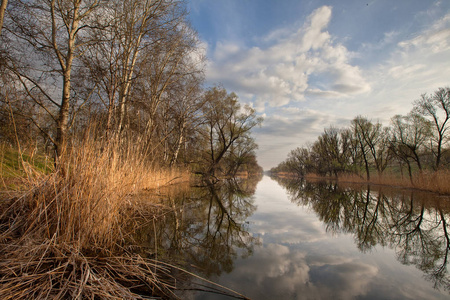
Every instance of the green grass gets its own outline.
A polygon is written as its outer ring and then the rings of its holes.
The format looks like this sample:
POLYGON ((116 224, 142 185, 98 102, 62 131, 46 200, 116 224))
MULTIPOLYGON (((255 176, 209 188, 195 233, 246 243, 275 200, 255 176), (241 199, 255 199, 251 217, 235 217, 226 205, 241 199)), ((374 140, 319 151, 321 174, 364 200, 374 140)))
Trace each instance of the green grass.
POLYGON ((21 173, 25 174, 24 173, 23 162, 30 164, 37 171, 47 174, 51 173, 53 169, 53 162, 51 158, 45 155, 38 154, 36 155, 30 155, 26 153, 19 154, 17 150, 9 148, 10 149, 6 149, 2 146, 0 155, 1 159, 1 168, 3 176, 16 176, 21 173))
POLYGON ((44 174, 50 174, 53 170, 53 160, 48 156, 41 154, 35 154, 33 151, 25 150, 20 154, 18 150, 4 144, 0 146, 0 177, 1 181, 0 186, 0 190, 20 190, 23 182, 30 175, 30 171, 35 174, 37 173, 44 174))

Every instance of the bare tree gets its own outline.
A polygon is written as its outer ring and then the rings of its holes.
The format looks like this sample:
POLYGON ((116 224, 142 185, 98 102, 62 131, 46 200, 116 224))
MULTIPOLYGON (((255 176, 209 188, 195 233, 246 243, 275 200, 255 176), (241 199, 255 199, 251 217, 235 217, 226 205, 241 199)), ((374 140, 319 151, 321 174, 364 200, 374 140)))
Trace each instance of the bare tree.
POLYGON ((391 149, 393 152, 399 159, 407 164, 410 179, 412 179, 411 161, 415 162, 420 171, 422 170, 421 153, 424 149, 426 141, 428 141, 431 135, 431 123, 423 117, 415 112, 412 112, 406 116, 395 115, 391 120, 392 126, 391 149))
POLYGON ((366 171, 367 178, 370 179, 370 169, 369 171, 370 162, 374 163, 379 175, 381 175, 385 169, 391 157, 389 150, 388 135, 388 129, 382 127, 382 124, 378 122, 374 124, 366 118, 358 115, 352 122, 352 127, 355 139, 356 139, 358 144, 360 153, 363 159, 366 171))
POLYGON ((66 143, 70 121, 72 73, 75 59, 83 54, 79 51, 81 44, 88 42, 81 38, 89 27, 91 14, 100 6, 100 0, 45 0, 23 1, 17 0, 11 2, 10 14, 11 20, 8 30, 15 45, 13 57, 10 61, 10 68, 16 74, 24 89, 33 101, 50 115, 56 124, 56 136, 49 136, 55 146, 56 156, 60 157, 66 143), (55 89, 55 85, 61 87, 55 89), (61 100, 57 100, 59 94, 61 100))
POLYGON ((145 120, 144 127, 147 140, 150 143, 156 131, 165 131, 162 138, 167 142, 166 135, 172 132, 168 123, 173 123, 174 119, 181 122, 176 126, 180 128, 186 127, 186 114, 191 114, 192 109, 198 109, 197 101, 200 94, 200 85, 203 80, 204 57, 199 50, 197 35, 185 23, 181 24, 171 31, 163 32, 158 35, 158 43, 142 51, 142 57, 136 72, 137 76, 133 88, 131 105, 139 107, 145 120), (178 115, 167 118, 172 112, 178 115))
POLYGON ((247 135, 237 140, 231 147, 224 159, 227 169, 226 174, 234 178, 237 174, 239 172, 251 171, 255 165, 257 166, 255 150, 259 147, 251 136, 247 135))
MULTIPOLYGON (((146 114, 154 115, 160 103, 161 96, 169 85, 179 78, 172 77, 168 79, 167 73, 179 74, 179 63, 184 61, 187 54, 191 49, 196 47, 196 36, 187 33, 190 29, 185 22, 186 11, 180 1, 172 0, 157 0, 151 1, 129 0, 121 1, 115 0, 109 2, 104 16, 108 21, 109 26, 105 28, 97 28, 91 31, 92 38, 100 42, 86 50, 91 54, 85 57, 84 64, 100 88, 97 93, 98 100, 107 107, 107 130, 112 129, 114 122, 117 132, 121 132, 126 126, 127 114, 131 105, 138 109, 140 116, 144 120, 146 114)), ((147 119, 150 127, 152 117, 147 119)), ((140 127, 145 130, 145 125, 140 127)))
POLYGON ((163 39, 168 32, 175 31, 176 27, 180 25, 185 13, 178 1, 157 0, 151 1, 127 0, 129 1, 117 1, 116 10, 120 12, 120 26, 116 26, 118 30, 119 41, 121 46, 120 55, 120 83, 118 99, 119 112, 118 129, 119 131, 123 130, 128 100, 131 90, 131 85, 134 78, 138 60, 143 50, 150 47, 152 51, 156 51, 155 46, 163 39))
POLYGON ((434 168, 436 171, 440 168, 442 156, 445 148, 444 147, 448 140, 447 131, 450 126, 450 86, 445 88, 440 88, 431 95, 423 94, 419 100, 415 101, 414 109, 419 113, 426 117, 430 118, 434 128, 434 137, 431 142, 431 150, 436 157, 434 168))
POLYGON ((362 157, 364 164, 366 172, 367 179, 370 179, 370 171, 369 166, 370 166, 369 162, 370 158, 370 147, 367 142, 371 138, 367 136, 369 133, 369 127, 373 127, 368 123, 372 124, 368 120, 360 116, 352 120, 352 125, 351 125, 354 137, 357 142, 358 156, 362 157))
POLYGON ((254 109, 247 106, 241 107, 237 97, 234 93, 228 94, 226 90, 222 88, 215 87, 208 90, 205 94, 206 103, 203 107, 205 122, 205 136, 209 146, 206 159, 207 163, 207 174, 214 176, 219 164, 224 156, 236 140, 240 139, 249 134, 251 129, 262 122, 262 118, 258 118, 254 109))

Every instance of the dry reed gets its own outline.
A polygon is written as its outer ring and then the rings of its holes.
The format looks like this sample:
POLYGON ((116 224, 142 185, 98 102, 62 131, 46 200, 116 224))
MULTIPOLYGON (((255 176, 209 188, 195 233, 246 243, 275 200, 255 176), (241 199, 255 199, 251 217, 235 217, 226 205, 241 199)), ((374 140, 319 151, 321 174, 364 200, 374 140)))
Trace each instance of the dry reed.
POLYGON ((384 174, 380 176, 371 176, 370 181, 360 176, 353 174, 342 174, 338 176, 338 181, 342 182, 363 183, 367 183, 390 186, 397 187, 414 189, 433 192, 441 194, 450 194, 450 170, 440 170, 438 171, 428 171, 418 172, 413 175, 412 180, 408 177, 401 177, 397 174, 384 174))
POLYGON ((140 153, 144 153, 137 143, 128 143, 124 144, 114 139, 107 142, 96 142, 88 137, 83 142, 68 149, 59 162, 60 167, 48 175, 38 172, 24 162, 27 183, 29 189, 13 199, 3 199, 0 208, 0 293, 3 299, 63 299, 70 298, 85 299, 139 299, 145 296, 175 297, 172 291, 175 280, 170 273, 172 268, 160 262, 129 253, 125 249, 125 245, 130 242, 132 226, 138 219, 149 215, 152 203, 142 201, 138 203, 132 196, 138 191, 144 189, 152 189, 186 179, 186 174, 178 171, 157 172, 147 164, 140 153))

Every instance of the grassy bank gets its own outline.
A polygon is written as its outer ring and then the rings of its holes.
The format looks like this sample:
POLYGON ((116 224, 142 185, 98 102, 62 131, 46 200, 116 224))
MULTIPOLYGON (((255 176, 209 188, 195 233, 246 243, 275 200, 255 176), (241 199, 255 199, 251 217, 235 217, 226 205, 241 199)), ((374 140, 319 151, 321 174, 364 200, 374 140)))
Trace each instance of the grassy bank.
POLYGON ((152 190, 162 186, 189 179, 189 174, 176 170, 159 170, 146 163, 138 143, 129 143, 125 146, 117 141, 97 142, 88 139, 70 148, 60 161, 60 167, 52 170, 51 163, 40 165, 39 161, 27 159, 10 149, 2 148, 2 194, 0 206, 0 294, 3 299, 65 299, 69 298, 108 299, 139 299, 151 296, 167 298, 176 297, 172 292, 176 281, 173 275, 175 267, 152 258, 152 249, 148 249, 145 257, 127 250, 133 243, 133 224, 152 219, 155 205, 148 200, 132 196, 145 189, 152 190))

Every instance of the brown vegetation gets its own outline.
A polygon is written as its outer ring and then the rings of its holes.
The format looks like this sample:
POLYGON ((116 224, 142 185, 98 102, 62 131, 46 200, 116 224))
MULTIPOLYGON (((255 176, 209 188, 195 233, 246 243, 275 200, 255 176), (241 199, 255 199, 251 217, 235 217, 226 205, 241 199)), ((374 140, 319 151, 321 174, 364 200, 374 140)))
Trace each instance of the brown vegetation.
MULTIPOLYGON (((338 176, 325 176, 314 173, 309 173, 301 177, 303 177, 310 181, 336 180, 341 183, 352 184, 369 184, 385 186, 396 188, 403 188, 412 189, 436 193, 444 195, 450 195, 450 170, 441 170, 439 171, 425 171, 414 174, 412 180, 408 177, 401 177, 397 174, 389 173, 387 172, 382 175, 377 175, 371 176, 369 180, 362 176, 350 173, 338 174, 338 176)), ((288 179, 292 179, 299 178, 298 173, 281 172, 276 173, 276 177, 288 179)))
POLYGON ((126 245, 132 244, 133 225, 145 219, 151 219, 154 203, 131 196, 138 191, 144 189, 152 189, 189 178, 183 173, 172 170, 165 172, 155 170, 145 165, 136 153, 140 153, 135 145, 120 151, 116 142, 98 143, 87 140, 72 148, 60 163, 65 165, 67 170, 64 175, 57 170, 49 174, 36 171, 30 165, 24 169, 29 188, 14 199, 2 200, 0 220, 0 283, 0 293, 4 299, 53 298, 139 298, 143 295, 171 296, 174 281, 170 274, 174 268, 152 258, 151 250, 146 258, 127 251, 126 245))
POLYGON ((373 176, 368 180, 360 176, 352 174, 342 174, 337 177, 338 182, 365 183, 397 187, 414 189, 439 193, 442 194, 450 195, 450 170, 442 170, 440 171, 425 171, 413 174, 412 181, 410 178, 400 177, 395 174, 390 174, 386 173, 381 176, 373 176))

